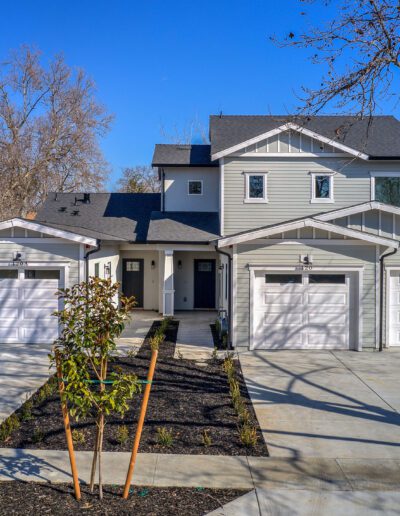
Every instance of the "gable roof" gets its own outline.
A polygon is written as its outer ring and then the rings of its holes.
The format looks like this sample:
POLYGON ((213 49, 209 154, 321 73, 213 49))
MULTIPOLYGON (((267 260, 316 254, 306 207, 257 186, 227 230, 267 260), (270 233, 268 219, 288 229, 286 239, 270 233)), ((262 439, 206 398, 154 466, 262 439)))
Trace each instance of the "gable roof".
POLYGON ((6 229, 16 227, 26 229, 31 231, 38 232, 51 236, 73 241, 78 243, 82 243, 91 246, 96 246, 96 238, 91 238, 71 230, 71 228, 66 229, 56 228, 53 226, 35 221, 18 218, 14 218, 0 222, 0 231, 6 229))
POLYGON ((360 213, 366 212, 372 210, 379 210, 384 212, 393 214, 400 215, 400 208, 396 206, 390 205, 376 201, 370 201, 343 208, 330 211, 322 213, 318 215, 314 215, 313 218, 323 221, 327 221, 336 219, 360 213))
POLYGON ((211 163, 211 146, 203 144, 191 144, 187 145, 181 144, 156 144, 152 161, 152 165, 156 167, 165 166, 218 166, 218 163, 211 163))
POLYGON ((90 203, 83 202, 83 193, 59 193, 49 195, 42 207, 38 212, 36 219, 52 227, 76 232, 76 233, 106 240, 122 240, 134 242, 145 242, 152 212, 160 209, 160 193, 145 193, 141 194, 131 193, 90 193, 90 203))
POLYGON ((219 116, 211 115, 210 123, 211 159, 217 159, 239 147, 243 147, 251 144, 253 140, 266 138, 268 134, 272 135, 290 128, 302 131, 312 137, 322 137, 325 143, 365 159, 400 159, 400 122, 392 116, 376 116, 369 118, 361 119, 349 116, 320 116, 308 117, 252 115, 248 116, 226 115, 219 116))
POLYGON ((216 212, 153 212, 152 214, 147 238, 148 242, 171 242, 194 243, 207 243, 219 237, 219 214, 216 212))
POLYGON ((248 231, 242 232, 218 239, 218 247, 225 247, 231 245, 243 243, 257 239, 269 237, 273 235, 307 227, 315 228, 325 231, 342 235, 351 238, 370 242, 374 244, 397 248, 399 247, 400 243, 399 241, 374 235, 364 232, 339 226, 328 222, 317 220, 311 217, 308 217, 271 225, 248 231))

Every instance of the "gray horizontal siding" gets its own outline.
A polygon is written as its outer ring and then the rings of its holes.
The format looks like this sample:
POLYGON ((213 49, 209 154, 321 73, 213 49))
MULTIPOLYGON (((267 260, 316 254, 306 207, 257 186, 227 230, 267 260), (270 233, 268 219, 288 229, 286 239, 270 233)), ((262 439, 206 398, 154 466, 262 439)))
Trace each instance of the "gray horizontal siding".
POLYGON ((299 254, 312 254, 316 266, 347 266, 364 265, 363 306, 363 347, 376 347, 376 269, 375 265, 376 257, 376 247, 363 245, 329 246, 318 245, 312 246, 303 245, 275 244, 268 246, 263 246, 255 244, 247 245, 238 245, 237 254, 237 278, 236 305, 236 346, 241 349, 248 348, 249 344, 250 310, 250 280, 248 264, 293 266, 298 265, 299 254))
POLYGON ((368 201, 370 200, 370 171, 400 171, 400 163, 370 162, 364 162, 360 160, 347 160, 343 158, 242 158, 238 157, 226 159, 224 169, 224 223, 226 235, 271 224, 332 210, 368 201), (334 182, 334 196, 335 202, 331 204, 311 204, 311 181, 310 172, 318 171, 335 171, 334 182), (243 202, 245 191, 245 177, 243 172, 268 172, 267 189, 269 203, 263 204, 249 204, 243 202))

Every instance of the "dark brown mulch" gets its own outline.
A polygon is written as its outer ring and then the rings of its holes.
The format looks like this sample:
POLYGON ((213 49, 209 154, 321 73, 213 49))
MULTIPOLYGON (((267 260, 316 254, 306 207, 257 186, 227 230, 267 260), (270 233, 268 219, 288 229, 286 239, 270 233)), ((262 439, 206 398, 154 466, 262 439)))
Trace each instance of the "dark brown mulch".
POLYGON ((138 516, 201 516, 220 507, 247 492, 243 490, 221 489, 133 487, 130 497, 126 500, 121 499, 122 487, 105 486, 103 502, 99 501, 97 493, 91 494, 86 486, 81 487, 82 498, 79 503, 74 497, 72 485, 68 484, 28 483, 15 481, 11 482, 0 482, 1 515, 28 515, 41 516, 45 514, 57 515, 85 514, 108 515, 126 515, 134 514, 138 516))
MULTIPOLYGON (((237 374, 243 396, 252 419, 258 430, 258 444, 252 448, 246 448, 240 441, 237 425, 238 421, 231 403, 226 374, 222 371, 221 362, 211 360, 205 365, 197 364, 192 360, 173 359, 178 325, 178 321, 172 321, 166 333, 166 341, 161 345, 144 428, 140 445, 140 452, 184 454, 240 455, 267 456, 268 452, 261 433, 239 366, 237 364, 237 374), (165 427, 173 433, 173 444, 168 447, 157 444, 157 429, 161 427, 165 427), (211 446, 205 446, 202 437, 205 429, 212 441, 211 446)), ((0 445, 15 448, 66 449, 65 436, 60 406, 59 395, 56 393, 40 402, 36 393, 34 400, 33 419, 22 422, 20 428, 14 431, 9 439, 0 445)), ((130 409, 123 420, 117 416, 108 416, 104 436, 104 451, 131 451, 142 395, 136 395, 130 403, 130 409), (118 442, 118 430, 123 424, 129 427, 129 438, 124 444, 118 442)), ((118 358, 110 368, 120 366, 124 371, 136 373, 141 380, 146 378, 151 351, 148 340, 160 323, 155 322, 138 354, 132 358, 118 358)), ((75 450, 93 450, 95 435, 95 418, 87 418, 71 424, 73 428, 83 432, 85 443, 75 443, 75 450)), ((22 414, 20 408, 16 414, 22 414)))

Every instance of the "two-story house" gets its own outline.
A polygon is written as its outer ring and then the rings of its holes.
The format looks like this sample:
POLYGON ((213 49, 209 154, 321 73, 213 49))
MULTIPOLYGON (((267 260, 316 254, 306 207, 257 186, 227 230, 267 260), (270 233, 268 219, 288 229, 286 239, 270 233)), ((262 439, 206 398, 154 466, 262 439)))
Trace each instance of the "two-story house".
POLYGON ((236 349, 360 349, 400 345, 400 253, 396 254, 400 236, 400 122, 390 116, 375 117, 371 120, 358 120, 350 117, 322 116, 309 119, 283 116, 224 116, 210 116, 210 145, 156 145, 152 163, 158 169, 161 186, 161 194, 51 194, 34 222, 16 219, 0 223, 0 342, 41 342, 56 337, 58 329, 50 314, 57 306, 53 290, 93 275, 120 280, 124 294, 136 296, 137 307, 171 315, 180 310, 224 309, 229 313, 230 339, 236 349))

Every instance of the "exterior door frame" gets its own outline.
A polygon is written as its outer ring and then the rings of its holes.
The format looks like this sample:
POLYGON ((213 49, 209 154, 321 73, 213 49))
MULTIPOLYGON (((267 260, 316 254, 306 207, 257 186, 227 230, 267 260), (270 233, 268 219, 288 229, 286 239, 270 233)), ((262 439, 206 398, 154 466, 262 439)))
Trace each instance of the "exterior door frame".
MULTIPOLYGON (((363 344, 363 310, 362 306, 363 290, 363 274, 364 266, 319 266, 321 267, 313 266, 311 270, 303 270, 303 266, 291 266, 283 267, 278 265, 274 266, 267 266, 253 265, 249 264, 250 280, 249 318, 250 323, 249 332, 249 349, 254 351, 254 300, 256 292, 255 285, 256 278, 255 273, 258 271, 280 273, 278 272, 286 273, 290 272, 303 274, 315 272, 326 273, 354 273, 358 280, 358 289, 353 289, 353 293, 349 290, 350 302, 352 298, 356 304, 354 308, 354 313, 358 313, 358 322, 353 331, 353 343, 349 342, 349 350, 361 351, 363 344)), ((351 327, 349 329, 349 336, 352 332, 351 327)))
POLYGON ((140 271, 142 280, 141 296, 142 300, 141 306, 138 305, 133 308, 136 309, 144 309, 144 287, 145 289, 144 282, 144 258, 131 258, 127 257, 129 258, 123 258, 122 263, 122 292, 126 295, 124 291, 124 285, 128 284, 126 277, 126 273, 130 271, 126 271, 126 262, 132 261, 141 263, 140 271))
POLYGON ((391 321, 390 314, 390 305, 391 273, 394 271, 400 271, 400 266, 385 266, 385 271, 386 275, 385 282, 385 294, 384 298, 385 304, 385 348, 394 347, 400 347, 398 346, 391 346, 390 341, 390 325, 391 321))
POLYGON ((205 310, 209 309, 214 311, 216 307, 216 298, 217 292, 216 283, 217 279, 216 268, 216 258, 195 258, 193 261, 193 275, 194 273, 193 282, 193 309, 198 310, 205 310), (213 263, 213 267, 212 271, 213 275, 213 287, 214 291, 213 302, 213 307, 209 307, 201 308, 196 307, 196 282, 197 262, 205 262, 207 261, 213 263))

